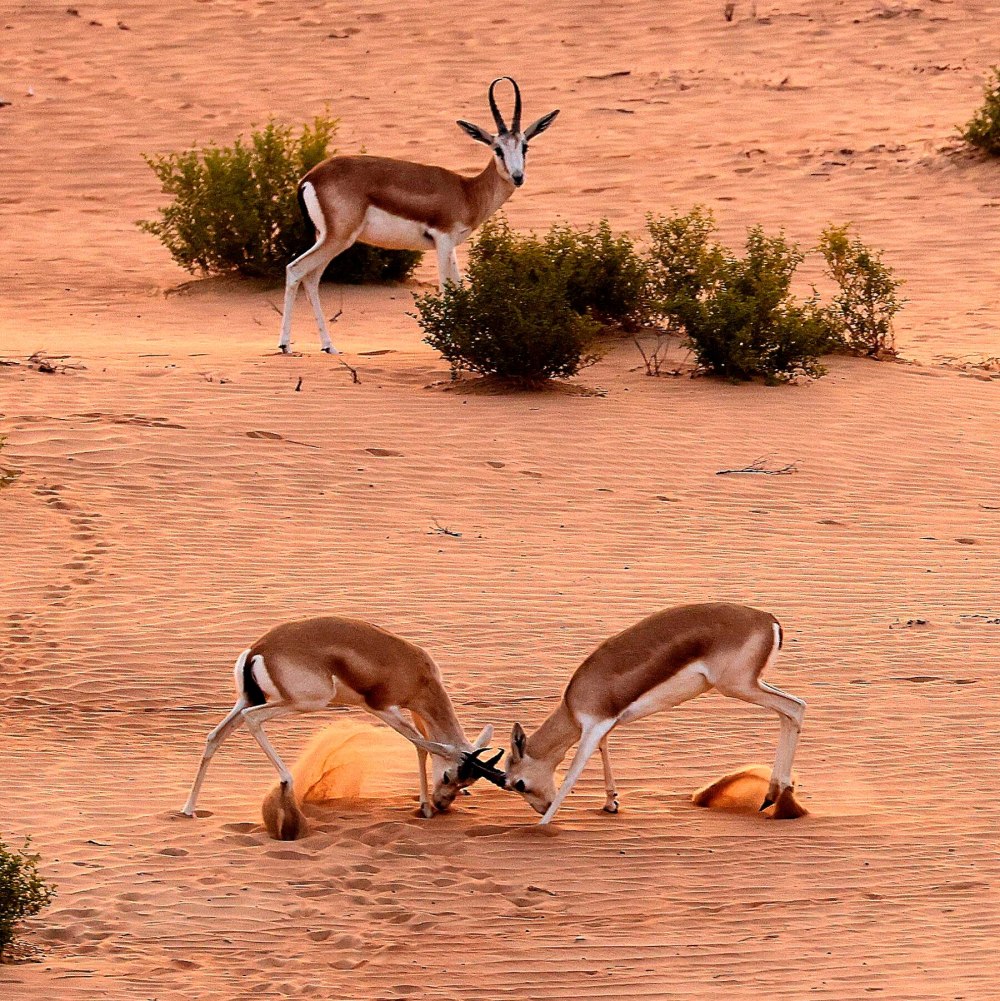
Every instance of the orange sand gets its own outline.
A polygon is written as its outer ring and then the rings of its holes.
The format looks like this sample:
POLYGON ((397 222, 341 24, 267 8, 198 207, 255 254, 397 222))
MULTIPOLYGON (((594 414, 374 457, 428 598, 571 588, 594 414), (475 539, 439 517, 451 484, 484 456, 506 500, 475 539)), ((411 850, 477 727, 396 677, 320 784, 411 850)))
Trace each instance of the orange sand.
MULTIPOLYGON (((488 124, 486 81, 508 71, 522 82, 526 118, 561 106, 560 120, 533 145, 526 184, 508 207, 516 227, 600 218, 639 234, 645 211, 710 204, 730 241, 756 221, 810 244, 827 221, 853 220, 909 282, 898 338, 908 357, 998 353, 1000 171, 955 151, 952 128, 976 107, 1000 22, 987 0, 826 0, 738 4, 732 25, 718 3, 401 4, 274 0, 78 5, 35 0, 0 12, 2 179, 0 197, 0 355, 70 354, 87 368, 64 376, 0 367, 0 430, 11 437, 2 459, 25 473, 0 499, 0 750, 5 778, 0 836, 32 835, 60 895, 29 936, 49 951, 43 964, 0 968, 0 995, 25 1000, 331 997, 450 999, 643 997, 996 1001, 1000 814, 993 796, 997 727, 1000 383, 981 373, 836 359, 822 382, 782 389, 644 377, 627 341, 577 381, 607 395, 463 395, 423 389, 448 374, 408 316, 413 288, 323 290, 361 384, 323 355, 304 301, 293 334, 303 357, 276 357, 278 291, 217 280, 165 297, 185 277, 135 224, 162 202, 140 154, 230 138, 271 114, 297 123, 325 107, 342 117, 341 145, 475 169, 485 155, 453 126, 459 116, 488 124), (746 760, 771 762, 778 722, 757 709, 713 696, 632 725, 611 741, 623 812, 605 816, 599 765, 590 767, 551 831, 539 832, 525 804, 482 783, 446 817, 414 818, 415 770, 385 795, 322 809, 308 839, 280 846, 257 823, 274 770, 245 733, 234 736, 212 765, 195 822, 177 818, 207 732, 229 708, 233 658, 271 623, 330 611, 367 617, 429 648, 440 662, 466 730, 540 721, 580 658, 606 635, 669 603, 716 598, 750 601, 777 613, 787 640, 771 680, 810 702, 796 765, 815 817, 789 825, 691 807, 689 791, 746 760), (765 455, 798 468, 791 476, 715 476, 765 455)), ((329 718, 275 722, 270 737, 288 761, 329 718)))

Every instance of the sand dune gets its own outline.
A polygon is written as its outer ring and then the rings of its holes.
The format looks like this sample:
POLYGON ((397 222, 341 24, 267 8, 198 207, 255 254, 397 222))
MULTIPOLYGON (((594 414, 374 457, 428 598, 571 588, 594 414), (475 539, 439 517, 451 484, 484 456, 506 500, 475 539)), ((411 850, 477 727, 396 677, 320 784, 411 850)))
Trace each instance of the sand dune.
MULTIPOLYGON (((301 357, 276 357, 278 291, 214 281, 165 297, 185 277, 133 222, 153 213, 161 198, 139 155, 232 136, 271 114, 296 122, 329 106, 342 120, 341 144, 473 169, 482 157, 451 123, 487 119, 485 80, 504 71, 521 79, 528 114, 562 107, 557 125, 539 139, 508 215, 518 227, 601 217, 639 234, 646 210, 708 203, 731 240, 758 220, 808 244, 828 220, 853 220, 908 281, 898 337, 909 358, 996 353, 998 170, 954 151, 953 128, 975 106, 1000 23, 992 3, 837 2, 745 4, 728 25, 718 3, 460 5, 219 0, 185 5, 21 3, 1 13, 3 182, 0 186, 0 355, 68 354, 86 367, 60 376, 0 367, 3 461, 25 470, 17 485, 0 493, 0 738, 5 790, 0 836, 32 835, 60 895, 29 936, 48 950, 44 963, 0 968, 0 993, 11 998, 420 997, 443 999, 649 997, 995 999, 998 911, 996 761, 1000 384, 985 373, 834 359, 829 377, 802 388, 741 387, 644 376, 627 341, 577 380, 604 395, 462 395, 423 388, 447 377, 447 366, 419 340, 408 288, 323 290, 361 384, 323 355, 304 307, 294 330, 301 357), (749 601, 780 616, 787 641, 772 680, 810 702, 795 768, 809 816, 791 823, 694 808, 691 791, 749 761, 771 761, 778 724, 761 711, 713 696, 630 726, 612 740, 623 811, 605 816, 599 767, 591 767, 547 833, 522 802, 482 783, 446 817, 416 819, 416 768, 359 800, 308 808, 312 834, 290 845, 269 840, 258 811, 275 773, 245 733, 218 752, 194 822, 177 817, 207 732, 231 705, 231 663, 248 641, 283 618, 329 612, 364 616, 434 651, 467 731, 541 721, 579 660, 609 633, 678 600, 749 601), (797 466, 791 476, 716 476, 762 456, 797 466)), ((274 723, 270 736, 290 761, 329 717, 274 723)))

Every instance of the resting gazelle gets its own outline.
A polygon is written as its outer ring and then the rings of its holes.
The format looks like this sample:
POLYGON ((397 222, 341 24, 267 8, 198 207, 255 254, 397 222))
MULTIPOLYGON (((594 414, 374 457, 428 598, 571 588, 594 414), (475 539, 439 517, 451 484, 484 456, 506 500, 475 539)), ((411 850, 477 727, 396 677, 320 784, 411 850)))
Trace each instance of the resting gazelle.
POLYGON ((609 734, 615 727, 673 707, 715 688, 721 694, 773 710, 779 715, 781 736, 762 811, 777 802, 776 815, 794 815, 791 770, 806 703, 760 680, 761 673, 773 663, 782 645, 782 628, 773 615, 742 605, 717 603, 678 606, 656 613, 601 643, 574 673, 559 705, 530 737, 519 724, 514 726, 505 775, 478 762, 474 764, 482 776, 521 794, 542 817, 540 824, 549 824, 592 755, 600 748, 603 762, 607 812, 617 813, 618 801, 607 744, 609 734), (579 747, 557 791, 554 774, 571 746, 579 741, 579 747))
MULTIPOLYGON (((486 727, 473 744, 466 739, 435 661, 420 647, 362 620, 330 616, 289 622, 272 629, 238 657, 234 670, 238 699, 226 718, 208 735, 203 756, 183 812, 192 817, 209 762, 222 742, 236 729, 245 725, 279 773, 284 808, 294 815, 297 809, 292 791, 292 776, 265 736, 263 722, 285 715, 319 710, 332 706, 357 706, 380 718, 417 747, 421 810, 425 818, 449 808, 458 793, 482 775, 469 766, 474 761, 483 769, 491 769, 503 752, 499 753, 488 763, 477 760, 492 736, 492 726, 486 727), (431 754, 434 789, 428 793, 426 758, 431 754), (404 717, 403 710, 409 710, 413 724, 404 717)), ((288 819, 288 837, 294 839, 297 821, 294 816, 288 819)))
POLYGON ((489 102, 497 130, 495 134, 464 120, 457 123, 472 139, 490 147, 493 156, 481 173, 470 178, 444 168, 377 156, 334 156, 313 167, 300 182, 298 194, 303 213, 315 225, 315 245, 288 265, 279 349, 286 354, 290 349, 292 314, 299 285, 303 283, 314 311, 324 353, 335 353, 319 297, 320 278, 332 259, 358 241, 387 249, 436 251, 441 288, 461 280, 455 250, 523 184, 528 142, 550 126, 559 112, 554 110, 521 129, 521 95, 515 80, 503 76, 490 83, 489 102), (515 103, 510 127, 503 121, 493 93, 499 81, 508 79, 514 89, 515 103))

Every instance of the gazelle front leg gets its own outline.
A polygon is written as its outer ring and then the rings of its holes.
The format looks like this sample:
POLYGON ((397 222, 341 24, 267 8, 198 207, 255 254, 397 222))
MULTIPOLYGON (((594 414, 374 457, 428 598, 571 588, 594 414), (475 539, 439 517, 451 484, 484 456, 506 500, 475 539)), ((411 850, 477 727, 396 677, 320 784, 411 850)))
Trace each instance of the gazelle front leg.
POLYGON ((610 719, 592 723, 584 727, 580 742, 572 763, 555 797, 539 822, 540 826, 549 824, 564 800, 580 776, 587 762, 617 721, 610 719))
POLYGON ((458 284, 461 280, 461 275, 458 266, 454 240, 450 236, 439 234, 434 237, 439 273, 439 285, 441 292, 445 290, 447 284, 458 284))
POLYGON ((603 810, 611 814, 616 814, 619 809, 619 802, 610 761, 607 736, 601 740, 599 747, 601 752, 606 793, 606 800, 603 810))
POLYGON ((436 754, 448 758, 461 758, 460 750, 452 745, 440 743, 426 739, 403 717, 399 707, 394 706, 383 710, 368 709, 369 711, 403 736, 417 747, 428 753, 436 754))

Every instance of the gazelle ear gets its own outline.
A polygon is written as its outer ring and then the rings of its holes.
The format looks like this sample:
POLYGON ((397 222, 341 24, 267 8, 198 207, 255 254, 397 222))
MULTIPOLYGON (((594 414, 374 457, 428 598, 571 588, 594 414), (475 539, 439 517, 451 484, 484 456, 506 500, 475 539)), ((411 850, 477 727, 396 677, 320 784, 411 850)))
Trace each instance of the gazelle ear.
POLYGON ((559 108, 539 118, 525 129, 523 135, 526 140, 529 140, 547 129, 555 119, 559 113, 559 108))
POLYGON ((473 749, 478 750, 486 747, 491 741, 493 734, 493 725, 487 725, 481 732, 472 745, 473 749))
POLYGON ((494 137, 488 132, 479 126, 459 119, 456 124, 473 139, 484 144, 489 145, 493 145, 494 137))
POLYGON ((520 760, 524 755, 526 747, 526 733, 520 724, 516 723, 512 730, 511 743, 512 757, 516 760, 520 760))

